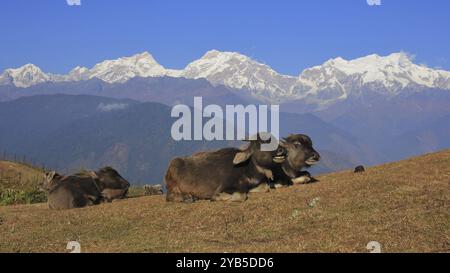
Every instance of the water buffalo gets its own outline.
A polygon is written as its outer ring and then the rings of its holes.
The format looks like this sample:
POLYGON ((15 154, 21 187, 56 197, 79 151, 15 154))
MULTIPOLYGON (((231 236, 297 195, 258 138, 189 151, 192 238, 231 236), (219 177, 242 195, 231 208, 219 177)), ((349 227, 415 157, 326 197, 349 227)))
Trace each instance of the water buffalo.
POLYGON ((364 166, 360 165, 356 167, 354 171, 354 173, 366 172, 365 171, 365 170, 364 166))
POLYGON ((305 168, 308 168, 317 163, 320 159, 320 155, 313 147, 311 139, 307 135, 301 134, 292 134, 280 141, 280 145, 284 147, 287 151, 287 158, 274 172, 275 175, 274 182, 271 186, 286 186, 294 184, 308 183, 312 181, 318 181, 313 178, 311 179, 310 173, 301 170, 305 168))
POLYGON ((94 205, 101 203, 103 198, 101 192, 103 189, 94 178, 87 176, 62 176, 53 171, 46 174, 46 181, 43 188, 48 192, 48 204, 50 209, 66 209, 77 208, 94 205))
POLYGON ((210 152, 203 152, 184 158, 179 157, 172 160, 169 165, 165 178, 165 183, 167 190, 166 201, 189 202, 199 199, 207 199, 215 201, 246 201, 248 193, 250 189, 269 179, 273 179, 272 169, 277 165, 283 163, 286 157, 286 149, 280 146, 274 151, 261 151, 261 144, 265 142, 258 137, 257 140, 248 141, 248 146, 242 149, 232 148, 226 148, 210 152))
POLYGON ((99 204, 104 201, 110 202, 115 199, 120 199, 125 197, 128 191, 130 184, 124 179, 113 169, 109 167, 105 167, 96 172, 91 172, 80 174, 66 176, 62 176, 53 171, 46 174, 46 180, 42 188, 48 192, 48 203, 50 209, 66 209, 77 208, 99 204))

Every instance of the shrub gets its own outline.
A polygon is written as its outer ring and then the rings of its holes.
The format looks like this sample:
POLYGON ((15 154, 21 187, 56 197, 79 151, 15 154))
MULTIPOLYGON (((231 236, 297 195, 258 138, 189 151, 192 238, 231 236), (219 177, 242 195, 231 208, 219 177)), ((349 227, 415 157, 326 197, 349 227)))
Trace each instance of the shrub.
POLYGON ((24 199, 24 195, 25 195, 23 191, 18 191, 11 189, 5 189, 0 191, 0 204, 3 205, 10 205, 18 203, 18 201, 24 199))
POLYGON ((25 203, 27 204, 42 203, 47 201, 47 196, 45 192, 44 192, 40 190, 36 189, 32 191, 25 192, 25 203))
POLYGON ((11 189, 0 189, 0 205, 26 204, 30 204, 37 203, 46 202, 47 198, 45 193, 40 191, 36 189, 35 190, 27 191, 11 189))

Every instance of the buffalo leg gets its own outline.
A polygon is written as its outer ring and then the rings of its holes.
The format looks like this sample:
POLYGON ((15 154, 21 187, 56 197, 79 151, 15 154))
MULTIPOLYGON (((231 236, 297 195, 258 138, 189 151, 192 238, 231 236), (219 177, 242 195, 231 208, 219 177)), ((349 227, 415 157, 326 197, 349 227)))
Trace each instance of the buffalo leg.
POLYGON ((270 186, 266 183, 262 183, 260 184, 254 188, 253 188, 248 192, 253 193, 269 192, 270 188, 270 186))
POLYGON ((311 178, 305 175, 306 176, 295 177, 297 178, 292 179, 292 182, 295 184, 305 184, 310 182, 311 180, 311 178))
POLYGON ((246 200, 247 198, 247 193, 234 192, 233 194, 229 194, 224 192, 217 194, 210 200, 215 201, 225 201, 238 202, 242 202, 246 200))
POLYGON ((180 193, 169 192, 171 191, 167 192, 166 197, 166 201, 171 202, 183 202, 183 195, 180 193))
POLYGON ((197 200, 197 198, 196 198, 190 194, 181 193, 171 192, 167 192, 166 197, 166 201, 171 202, 178 202, 191 203, 197 200))
POLYGON ((236 202, 242 202, 246 201, 248 197, 247 194, 247 193, 236 192, 232 194, 232 198, 231 201, 236 202))

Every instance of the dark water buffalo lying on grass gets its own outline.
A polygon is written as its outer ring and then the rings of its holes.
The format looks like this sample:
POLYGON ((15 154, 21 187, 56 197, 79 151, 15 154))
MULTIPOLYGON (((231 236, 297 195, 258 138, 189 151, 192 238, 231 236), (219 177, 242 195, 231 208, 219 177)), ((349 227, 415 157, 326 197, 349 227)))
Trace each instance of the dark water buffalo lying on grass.
POLYGON ((173 159, 170 163, 165 178, 165 182, 167 189, 166 201, 189 202, 199 199, 206 199, 218 201, 245 201, 247 198, 247 194, 252 188, 269 179, 273 179, 273 175, 272 170, 278 165, 284 162, 286 155, 286 150, 280 146, 274 151, 261 151, 261 144, 267 143, 259 139, 250 141, 247 147, 242 149, 232 148, 226 148, 211 152, 203 152, 187 157, 173 159))
POLYGON ((46 174, 46 180, 43 187, 48 193, 48 204, 50 209, 67 209, 84 207, 98 204, 105 201, 110 202, 115 199, 120 199, 126 197, 130 183, 120 176, 117 171, 109 167, 105 167, 96 172, 92 172, 67 176, 62 176, 53 171, 46 174))
POLYGON ((299 134, 292 134, 282 140, 281 144, 287 151, 287 158, 274 172, 274 178, 272 186, 288 186, 294 184, 298 184, 309 183, 317 181, 307 172, 302 169, 308 168, 317 163, 320 159, 320 155, 313 147, 312 140, 307 135, 299 134))
POLYGON ((358 173, 365 172, 365 170, 364 166, 360 165, 356 167, 355 168, 354 173, 358 173))

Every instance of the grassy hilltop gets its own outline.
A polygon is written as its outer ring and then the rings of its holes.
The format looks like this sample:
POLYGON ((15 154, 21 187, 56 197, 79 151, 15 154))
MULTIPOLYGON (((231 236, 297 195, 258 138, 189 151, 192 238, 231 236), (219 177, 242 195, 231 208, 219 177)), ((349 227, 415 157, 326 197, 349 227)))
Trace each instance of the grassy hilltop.
POLYGON ((365 173, 357 174, 347 171, 319 176, 319 183, 289 187, 268 193, 254 194, 245 203, 200 202, 189 204, 166 203, 162 196, 139 197, 93 207, 63 211, 50 211, 45 204, 6 206, 0 207, 0 252, 67 252, 66 245, 68 241, 79 241, 82 252, 304 252, 369 252, 366 248, 368 241, 379 241, 382 252, 450 252, 450 150, 370 168, 365 173))

